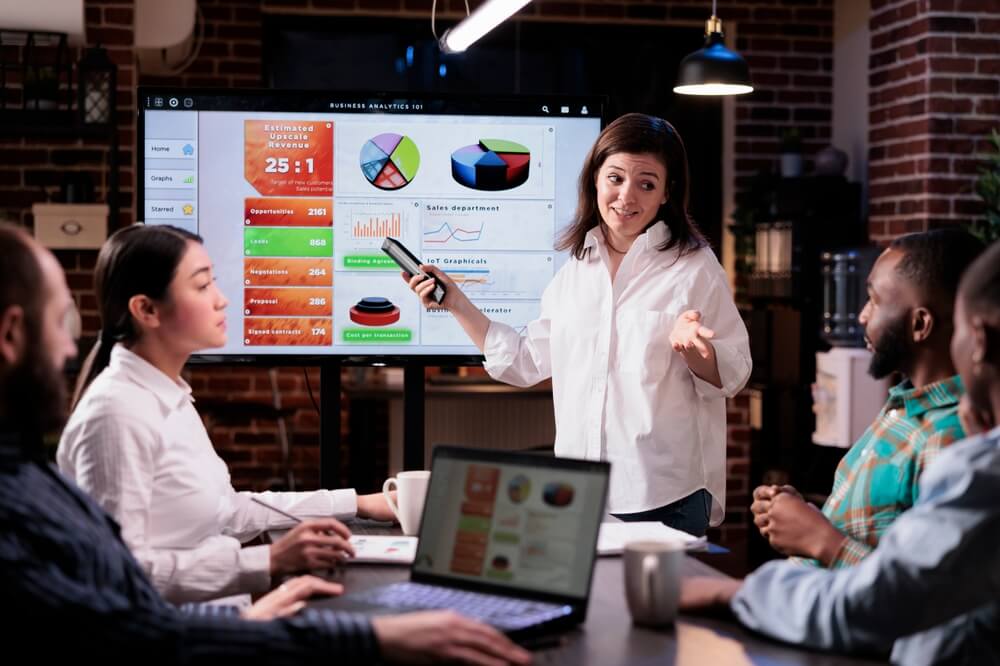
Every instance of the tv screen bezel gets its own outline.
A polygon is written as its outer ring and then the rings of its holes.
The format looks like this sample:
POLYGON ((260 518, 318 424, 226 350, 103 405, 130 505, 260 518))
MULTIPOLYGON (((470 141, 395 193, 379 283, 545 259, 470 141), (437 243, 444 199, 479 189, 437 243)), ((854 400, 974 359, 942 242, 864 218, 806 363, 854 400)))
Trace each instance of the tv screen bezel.
MULTIPOLYGON (((223 97, 232 99, 257 97, 257 103, 244 109, 232 108, 228 110, 316 113, 329 112, 329 101, 362 101, 382 104, 407 100, 448 104, 453 110, 462 107, 461 111, 428 111, 442 115, 532 115, 525 113, 498 113, 498 107, 525 108, 538 107, 537 117, 598 118, 601 131, 605 126, 605 110, 608 105, 607 97, 602 95, 575 96, 569 95, 506 95, 484 96, 474 94, 446 93, 382 92, 351 90, 288 90, 284 89, 153 86, 140 85, 136 94, 136 170, 135 183, 137 219, 141 217, 145 199, 145 153, 144 148, 145 126, 145 111, 170 111, 175 109, 151 108, 144 103, 145 98, 223 97), (557 110, 562 106, 587 107, 589 113, 543 113, 542 106, 557 110), (260 101, 272 97, 274 108, 260 101), (288 105, 294 102, 298 108, 290 111, 288 105)), ((346 366, 480 366, 485 358, 480 354, 372 354, 317 353, 225 354, 208 352, 193 355, 189 362, 195 365, 231 364, 236 365, 260 365, 315 366, 327 359, 346 366)), ((191 109, 177 108, 176 111, 201 110, 197 104, 191 109)))

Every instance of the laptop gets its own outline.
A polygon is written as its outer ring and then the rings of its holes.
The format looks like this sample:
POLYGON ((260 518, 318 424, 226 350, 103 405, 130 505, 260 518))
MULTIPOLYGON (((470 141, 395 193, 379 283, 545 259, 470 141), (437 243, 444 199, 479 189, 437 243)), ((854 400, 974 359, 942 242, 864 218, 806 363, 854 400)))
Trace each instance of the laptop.
POLYGON ((328 607, 370 614, 391 614, 425 610, 450 609, 493 626, 516 641, 524 643, 575 626, 585 620, 596 555, 596 541, 604 512, 609 480, 609 463, 438 445, 433 452, 432 471, 420 527, 418 545, 409 580, 340 596, 328 607))

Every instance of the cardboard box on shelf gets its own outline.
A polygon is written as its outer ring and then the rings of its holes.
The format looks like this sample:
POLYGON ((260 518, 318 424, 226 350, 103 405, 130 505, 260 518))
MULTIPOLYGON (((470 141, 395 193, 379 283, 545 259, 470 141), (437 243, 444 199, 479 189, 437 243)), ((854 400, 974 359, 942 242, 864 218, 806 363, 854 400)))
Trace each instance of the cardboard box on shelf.
POLYGON ((104 204, 67 204, 39 203, 32 206, 34 218, 34 235, 39 242, 50 249, 99 249, 107 237, 109 207, 104 204))

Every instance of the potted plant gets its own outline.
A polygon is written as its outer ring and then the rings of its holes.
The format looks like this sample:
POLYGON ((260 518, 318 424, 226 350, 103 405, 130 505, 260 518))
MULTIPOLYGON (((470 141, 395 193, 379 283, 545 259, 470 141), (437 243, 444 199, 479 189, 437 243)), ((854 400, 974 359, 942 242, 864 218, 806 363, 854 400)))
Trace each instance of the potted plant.
POLYGON ((975 192, 982 199, 985 209, 985 217, 972 223, 969 228, 971 232, 986 243, 991 243, 1000 239, 1000 132, 993 128, 989 141, 992 146, 992 151, 982 156, 986 163, 980 170, 980 175, 975 184, 975 192))

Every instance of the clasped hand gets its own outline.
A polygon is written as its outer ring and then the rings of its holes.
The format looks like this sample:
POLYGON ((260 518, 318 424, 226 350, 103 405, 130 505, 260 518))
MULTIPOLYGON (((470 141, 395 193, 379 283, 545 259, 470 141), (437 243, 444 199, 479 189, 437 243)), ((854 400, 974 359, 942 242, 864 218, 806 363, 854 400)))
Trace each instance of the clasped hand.
POLYGON ((776 551, 788 556, 798 556, 816 559, 828 566, 845 539, 844 535, 836 529, 816 506, 806 502, 793 486, 764 485, 754 489, 751 509, 755 525, 776 551))

